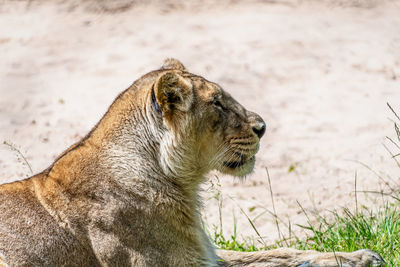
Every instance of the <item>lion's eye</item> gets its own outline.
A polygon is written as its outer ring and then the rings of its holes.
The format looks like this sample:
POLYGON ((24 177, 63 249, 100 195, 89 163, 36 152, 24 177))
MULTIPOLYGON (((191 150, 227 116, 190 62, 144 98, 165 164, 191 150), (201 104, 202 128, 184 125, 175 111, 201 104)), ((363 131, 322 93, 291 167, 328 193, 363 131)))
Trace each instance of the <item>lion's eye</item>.
POLYGON ((225 108, 220 101, 221 100, 215 99, 214 98, 213 104, 217 107, 223 109, 221 110, 225 110, 225 108))

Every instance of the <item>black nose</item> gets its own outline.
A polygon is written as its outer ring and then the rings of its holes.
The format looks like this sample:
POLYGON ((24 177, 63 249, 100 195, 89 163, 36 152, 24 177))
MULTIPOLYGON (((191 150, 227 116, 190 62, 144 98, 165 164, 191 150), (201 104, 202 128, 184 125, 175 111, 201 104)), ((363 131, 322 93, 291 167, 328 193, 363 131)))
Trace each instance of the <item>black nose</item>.
POLYGON ((264 135, 266 129, 266 125, 264 121, 260 121, 262 122, 257 122, 252 128, 252 129, 256 135, 260 138, 264 135))

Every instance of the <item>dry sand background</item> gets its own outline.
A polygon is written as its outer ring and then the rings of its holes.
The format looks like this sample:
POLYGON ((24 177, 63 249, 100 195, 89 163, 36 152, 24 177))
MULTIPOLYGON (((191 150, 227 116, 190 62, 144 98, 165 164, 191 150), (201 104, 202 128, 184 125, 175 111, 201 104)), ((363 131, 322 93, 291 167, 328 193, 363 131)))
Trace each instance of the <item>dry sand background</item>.
MULTIPOLYGON (((307 209, 324 213, 335 208, 354 206, 354 175, 358 174, 358 190, 380 190, 384 187, 377 177, 357 162, 361 162, 398 180, 399 172, 382 145, 386 135, 393 136, 392 115, 386 105, 389 101, 396 110, 400 111, 400 1, 293 1, 151 1, 82 1, 0 1, 0 141, 12 142, 23 151, 35 172, 43 170, 65 148, 85 135, 102 115, 118 93, 127 87, 142 74, 159 67, 165 57, 177 57, 192 71, 220 84, 249 109, 259 113, 267 121, 268 129, 262 142, 254 174, 243 181, 219 175, 223 202, 222 215, 225 234, 233 231, 233 217, 236 216, 238 232, 244 237, 256 236, 239 206, 253 219, 258 229, 268 242, 277 237, 273 216, 268 213, 272 208, 265 167, 269 168, 278 216, 285 221, 290 220, 292 224, 306 222, 297 201, 307 209)), ((0 176, 3 183, 28 176, 29 170, 16 159, 14 152, 4 145, 0 145, 0 176)), ((219 224, 218 201, 212 197, 219 187, 215 186, 205 194, 204 218, 210 227, 219 224)), ((372 203, 359 195, 361 203, 372 203)))

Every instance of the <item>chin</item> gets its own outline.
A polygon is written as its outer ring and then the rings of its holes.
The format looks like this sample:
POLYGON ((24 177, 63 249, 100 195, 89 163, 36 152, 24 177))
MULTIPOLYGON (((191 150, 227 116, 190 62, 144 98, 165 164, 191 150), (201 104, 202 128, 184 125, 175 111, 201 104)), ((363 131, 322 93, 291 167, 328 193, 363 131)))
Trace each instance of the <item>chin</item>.
POLYGON ((246 161, 244 162, 234 162, 224 163, 222 169, 219 170, 224 174, 228 174, 233 176, 242 178, 252 173, 255 165, 255 157, 253 156, 246 161))

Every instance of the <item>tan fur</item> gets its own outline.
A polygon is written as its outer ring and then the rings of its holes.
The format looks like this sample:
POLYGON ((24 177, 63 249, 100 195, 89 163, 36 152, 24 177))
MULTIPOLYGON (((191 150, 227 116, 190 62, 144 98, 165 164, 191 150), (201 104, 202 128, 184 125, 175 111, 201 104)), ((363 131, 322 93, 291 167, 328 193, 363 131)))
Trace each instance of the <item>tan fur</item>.
POLYGON ((259 140, 265 131, 265 123, 257 114, 247 111, 219 86, 198 76, 188 73, 183 65, 175 59, 168 59, 162 68, 144 75, 125 91, 119 95, 101 120, 86 137, 60 155, 48 169, 28 179, 0 186, 0 266, 55 266, 295 266, 336 266, 339 260, 346 266, 368 266, 382 261, 378 254, 365 250, 349 253, 322 253, 311 251, 299 251, 286 248, 262 252, 248 253, 215 250, 202 229, 199 212, 200 199, 198 193, 200 185, 209 171, 216 170, 236 176, 244 176, 252 171, 259 146, 259 140))

